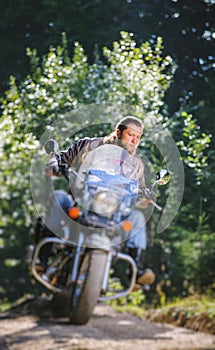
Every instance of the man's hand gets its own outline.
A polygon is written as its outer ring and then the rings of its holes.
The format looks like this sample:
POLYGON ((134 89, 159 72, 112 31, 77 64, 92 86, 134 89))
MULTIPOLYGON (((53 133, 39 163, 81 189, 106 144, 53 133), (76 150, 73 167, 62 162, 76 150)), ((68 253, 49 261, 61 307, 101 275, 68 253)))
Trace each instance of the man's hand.
POLYGON ((139 197, 136 206, 140 208, 147 208, 151 203, 152 205, 152 201, 155 202, 156 200, 156 196, 154 192, 147 188, 142 188, 139 193, 139 197))
POLYGON ((141 189, 141 196, 142 198, 142 194, 145 198, 150 199, 154 201, 156 200, 156 194, 151 190, 147 188, 143 188, 145 189, 141 189))
POLYGON ((45 175, 48 177, 55 176, 59 176, 60 174, 60 172, 58 162, 55 156, 53 156, 53 158, 52 156, 46 164, 45 173, 45 175))

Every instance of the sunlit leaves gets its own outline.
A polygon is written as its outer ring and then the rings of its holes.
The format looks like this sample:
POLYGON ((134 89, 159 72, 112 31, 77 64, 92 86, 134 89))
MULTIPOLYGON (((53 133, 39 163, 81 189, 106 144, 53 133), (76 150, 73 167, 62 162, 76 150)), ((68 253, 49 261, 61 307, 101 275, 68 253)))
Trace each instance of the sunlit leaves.
POLYGON ((184 121, 183 129, 182 134, 184 138, 178 142, 178 144, 183 152, 184 156, 183 160, 190 168, 194 168, 197 172, 197 173, 201 174, 201 169, 207 166, 207 157, 205 153, 205 149, 209 146, 211 139, 211 135, 206 135, 205 133, 201 133, 197 124, 196 120, 191 115, 186 112, 182 112, 181 116, 183 117, 184 121))
POLYGON ((145 42, 139 48, 133 38, 133 33, 121 32, 122 39, 118 42, 113 42, 113 49, 104 48, 104 54, 110 64, 111 76, 109 80, 110 88, 109 100, 112 94, 112 101, 116 101, 124 91, 123 101, 138 106, 147 114, 153 111, 154 117, 158 116, 163 105, 163 98, 172 80, 175 69, 175 65, 170 56, 165 57, 161 56, 163 52, 162 39, 158 37, 154 47, 149 42, 145 42))

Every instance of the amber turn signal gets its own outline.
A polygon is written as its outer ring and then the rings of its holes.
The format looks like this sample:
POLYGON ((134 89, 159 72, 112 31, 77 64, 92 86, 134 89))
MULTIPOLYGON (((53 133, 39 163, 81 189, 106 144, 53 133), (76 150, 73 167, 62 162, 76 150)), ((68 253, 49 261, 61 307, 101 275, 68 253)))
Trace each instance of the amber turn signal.
POLYGON ((79 208, 75 207, 73 207, 69 209, 68 214, 72 219, 76 219, 80 216, 80 212, 79 208))
POLYGON ((122 226, 123 230, 127 232, 127 231, 131 231, 133 227, 133 225, 131 221, 127 220, 125 220, 122 224, 122 226))

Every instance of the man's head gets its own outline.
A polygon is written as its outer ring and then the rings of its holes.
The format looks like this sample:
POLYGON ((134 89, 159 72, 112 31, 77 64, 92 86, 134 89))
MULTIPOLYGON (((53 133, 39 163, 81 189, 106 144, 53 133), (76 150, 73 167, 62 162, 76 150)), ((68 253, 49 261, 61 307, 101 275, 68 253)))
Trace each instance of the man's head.
POLYGON ((134 153, 137 146, 138 146, 141 135, 142 137, 143 129, 143 125, 140 119, 137 118, 133 116, 128 116, 121 119, 116 126, 116 130, 115 131, 117 139, 120 141, 121 146, 125 148, 129 153, 134 153))

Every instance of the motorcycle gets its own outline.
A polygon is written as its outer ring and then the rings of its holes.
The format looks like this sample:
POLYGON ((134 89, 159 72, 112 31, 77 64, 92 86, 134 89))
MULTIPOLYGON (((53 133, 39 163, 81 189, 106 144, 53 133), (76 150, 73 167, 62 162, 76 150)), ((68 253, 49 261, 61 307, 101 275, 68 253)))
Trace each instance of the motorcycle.
MULTIPOLYGON (((134 288, 136 283, 137 269, 135 260, 122 249, 128 233, 131 229, 132 225, 129 220, 129 216, 139 200, 146 199, 159 210, 162 210, 152 198, 152 191, 155 185, 164 185, 169 182, 170 177, 168 172, 164 169, 157 173, 155 180, 148 190, 140 191, 138 187, 138 181, 129 155, 125 155, 126 151, 118 146, 107 145, 96 148, 93 158, 90 154, 88 159, 84 161, 78 172, 67 165, 58 167, 55 176, 66 178, 73 192, 74 205, 67 214, 71 219, 71 224, 65 223, 62 231, 64 235, 53 234, 52 236, 44 236, 44 227, 43 218, 37 218, 37 229, 33 230, 34 243, 29 246, 28 262, 33 276, 44 286, 53 293, 56 302, 69 318, 71 324, 86 324, 92 316, 95 307, 98 302, 105 302, 110 300, 127 296, 134 288), (129 266, 129 285, 117 287, 112 285, 114 265, 120 260, 129 266), (51 253, 48 259, 46 271, 39 271, 37 267, 41 251, 47 245, 51 246, 51 253), (126 171, 129 176, 124 176, 126 171)), ((56 162, 56 157, 58 150, 58 143, 51 139, 46 150, 50 157, 47 165, 50 166, 56 162)))

